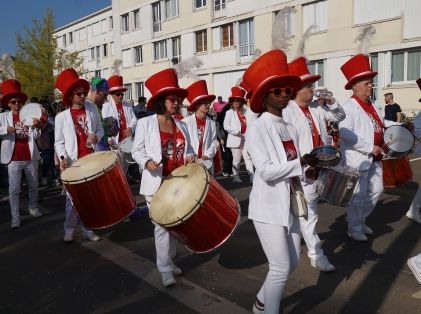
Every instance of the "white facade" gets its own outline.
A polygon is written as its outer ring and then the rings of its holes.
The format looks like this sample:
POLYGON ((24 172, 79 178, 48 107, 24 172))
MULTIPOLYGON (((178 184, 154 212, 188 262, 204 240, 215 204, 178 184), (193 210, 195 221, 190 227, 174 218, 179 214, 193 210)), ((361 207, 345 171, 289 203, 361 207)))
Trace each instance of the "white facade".
MULTIPOLYGON (((91 74, 100 68, 102 76, 107 78, 110 74, 106 70, 117 57, 123 61, 122 74, 130 90, 126 96, 135 100, 140 95, 150 96, 143 83, 150 75, 173 65, 174 61, 196 56, 203 61, 203 66, 196 72, 199 77, 207 80, 209 91, 226 99, 230 93, 230 88, 235 84, 252 60, 253 49, 259 48, 263 53, 270 50, 272 25, 276 12, 287 5, 295 7, 296 12, 287 17, 287 29, 291 37, 291 47, 287 54, 290 60, 296 57, 297 45, 307 27, 312 24, 316 25, 306 44, 305 56, 309 59, 310 71, 323 75, 318 85, 332 90, 339 101, 344 103, 351 93, 343 89, 346 81, 340 69, 341 65, 356 53, 355 37, 363 26, 371 24, 377 29, 369 49, 373 66, 379 73, 375 82, 376 102, 380 108, 384 105, 383 93, 394 92, 395 100, 407 114, 418 110, 420 92, 415 83, 415 79, 421 76, 421 20, 418 16, 421 11, 421 0, 258 0, 112 0, 112 6, 57 30, 58 41, 65 34, 86 27, 88 37, 77 44, 75 34, 73 44, 66 48, 82 51, 87 60, 85 64, 91 74), (114 42, 114 55, 100 60, 100 67, 97 59, 91 61, 92 47, 97 47, 104 42, 114 42), (103 34, 102 21, 112 17, 114 28, 103 34), (101 21, 101 30, 93 24, 101 21)), ((192 79, 181 79, 180 86, 187 86, 192 83, 192 79)))

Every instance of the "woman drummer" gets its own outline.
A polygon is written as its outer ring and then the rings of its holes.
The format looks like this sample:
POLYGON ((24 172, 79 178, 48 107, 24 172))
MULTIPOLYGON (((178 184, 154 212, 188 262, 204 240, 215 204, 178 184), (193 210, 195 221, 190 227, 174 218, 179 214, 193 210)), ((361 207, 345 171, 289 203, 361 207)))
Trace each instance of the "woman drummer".
POLYGON ((305 155, 300 158, 296 129, 291 125, 286 123, 282 117, 282 111, 287 105, 293 92, 299 88, 301 82, 299 77, 288 74, 288 68, 285 54, 279 50, 272 50, 258 58, 244 73, 243 79, 253 92, 250 102, 251 111, 263 114, 254 121, 246 135, 246 146, 256 169, 249 204, 249 217, 253 222, 264 251, 269 263, 269 271, 265 281, 257 296, 253 309, 253 313, 279 313, 280 303, 283 290, 289 275, 297 266, 299 258, 300 237, 299 220, 291 213, 290 196, 290 180, 303 174, 303 166, 307 164, 314 166, 318 159, 309 155, 305 155))
MULTIPOLYGON (((194 155, 189 138, 187 128, 184 122, 173 118, 173 114, 177 111, 181 99, 186 97, 188 91, 179 87, 177 75, 173 69, 167 69, 153 75, 144 82, 146 86, 152 94, 147 103, 148 110, 152 110, 157 114, 138 120, 132 152, 133 159, 139 164, 143 171, 140 189, 140 194, 144 195, 148 206, 155 192, 159 189, 162 179, 167 176, 176 168, 186 163, 194 162, 194 155)), ((155 222, 155 243, 157 255, 157 266, 162 278, 162 282, 165 287, 175 284, 174 275, 181 275, 182 271, 172 262, 176 252, 176 239, 155 222)))

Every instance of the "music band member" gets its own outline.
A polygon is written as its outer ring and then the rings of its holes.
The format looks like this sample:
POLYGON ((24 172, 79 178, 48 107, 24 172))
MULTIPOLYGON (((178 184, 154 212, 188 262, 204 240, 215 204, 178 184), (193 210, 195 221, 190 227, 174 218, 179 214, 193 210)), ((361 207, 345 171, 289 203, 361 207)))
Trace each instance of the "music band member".
POLYGON ((303 174, 303 166, 310 163, 313 167, 318 160, 310 155, 300 156, 297 133, 294 127, 284 121, 282 114, 289 101, 293 91, 299 89, 301 81, 299 77, 289 74, 285 53, 279 50, 272 50, 256 59, 244 73, 243 79, 253 92, 250 101, 251 111, 263 114, 254 121, 246 136, 246 146, 256 169, 252 188, 249 200, 249 219, 252 220, 269 264, 269 271, 265 281, 258 294, 253 309, 253 313, 265 313, 278 314, 283 290, 289 275, 298 265, 299 258, 300 238, 299 219, 292 214, 290 199, 290 184, 292 178, 298 177, 303 174))
MULTIPOLYGON (((185 122, 173 118, 173 114, 177 112, 180 100, 186 97, 187 91, 179 87, 177 75, 173 69, 166 69, 151 76, 145 81, 145 85, 152 94, 147 103, 147 109, 153 111, 157 114, 138 120, 132 152, 132 157, 140 166, 143 170, 140 188, 140 194, 145 196, 148 207, 154 194, 160 187, 162 180, 178 167, 186 163, 194 162, 194 156, 185 122)), ((158 270, 161 274, 162 283, 166 288, 176 283, 173 275, 182 275, 182 270, 174 264, 173 259, 175 255, 177 241, 172 235, 159 225, 155 223, 154 233, 157 258, 156 262, 158 270)))
POLYGON ((0 135, 2 139, 1 148, 1 163, 8 165, 9 199, 11 214, 11 228, 19 228, 21 223, 19 209, 19 196, 23 169, 29 188, 28 210, 31 216, 36 217, 43 216, 38 207, 38 163, 40 155, 35 141, 41 136, 41 122, 37 119, 33 119, 34 124, 30 127, 23 124, 20 120, 19 113, 22 107, 28 98, 26 94, 21 91, 21 85, 19 81, 12 79, 2 82, 2 88, 3 96, 1 100, 1 104, 10 108, 9 112, 0 113, 0 135))
MULTIPOLYGON (((96 106, 89 102, 85 102, 89 89, 89 82, 80 78, 74 69, 69 68, 61 72, 57 78, 55 85, 62 93, 62 100, 67 109, 57 115, 55 121, 55 149, 60 161, 60 171, 63 171, 78 159, 94 152, 97 148, 98 141, 103 137, 104 133, 100 117, 96 106)), ((64 242, 73 242, 75 229, 80 220, 67 195, 65 209, 64 236, 64 242)), ((85 228, 81 222, 81 226, 84 236, 91 241, 98 241, 100 238, 91 231, 85 228)))
MULTIPOLYGON (((290 101, 283 113, 285 121, 291 124, 296 128, 298 133, 300 154, 304 155, 309 153, 316 147, 324 145, 332 145, 329 141, 327 127, 326 129, 327 121, 342 121, 345 117, 345 113, 333 98, 329 99, 327 103, 329 110, 327 111, 319 105, 312 104, 314 88, 314 83, 320 79, 320 75, 311 75, 307 66, 307 61, 303 56, 295 59, 288 64, 289 73, 300 77, 301 81, 301 85, 295 94, 295 99, 290 101)), ((307 255, 310 259, 312 266, 323 272, 329 272, 335 269, 323 252, 320 239, 317 233, 316 226, 318 219, 318 208, 317 181, 301 176, 301 182, 308 207, 308 217, 300 217, 300 226, 302 234, 308 249, 307 255)), ((310 171, 316 172, 319 170, 310 168, 305 171, 310 171)))
POLYGON ((383 190, 383 172, 381 164, 384 126, 381 114, 370 100, 373 88, 372 80, 378 73, 371 70, 368 57, 362 54, 358 54, 342 65, 341 70, 348 81, 344 88, 348 90, 352 89, 352 97, 342 106, 347 116, 339 124, 342 157, 346 165, 356 169, 360 175, 359 183, 351 202, 347 207, 348 234, 354 241, 367 241, 367 236, 373 233, 372 229, 366 224, 366 220, 374 208, 383 190))
POLYGON ((188 94, 187 98, 190 103, 188 111, 195 113, 188 117, 182 120, 182 121, 186 123, 192 147, 197 158, 212 161, 216 153, 218 146, 215 123, 211 118, 207 116, 212 101, 215 100, 216 95, 209 95, 207 88, 206 81, 200 80, 187 87, 188 94))

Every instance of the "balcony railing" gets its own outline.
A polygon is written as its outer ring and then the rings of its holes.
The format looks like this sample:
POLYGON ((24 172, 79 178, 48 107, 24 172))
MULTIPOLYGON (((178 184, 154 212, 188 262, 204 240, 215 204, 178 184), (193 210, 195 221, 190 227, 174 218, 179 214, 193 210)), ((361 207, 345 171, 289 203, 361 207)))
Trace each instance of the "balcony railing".
POLYGON ((253 55, 254 49, 254 43, 246 43, 244 44, 240 44, 239 47, 239 51, 240 57, 244 57, 248 56, 253 55))

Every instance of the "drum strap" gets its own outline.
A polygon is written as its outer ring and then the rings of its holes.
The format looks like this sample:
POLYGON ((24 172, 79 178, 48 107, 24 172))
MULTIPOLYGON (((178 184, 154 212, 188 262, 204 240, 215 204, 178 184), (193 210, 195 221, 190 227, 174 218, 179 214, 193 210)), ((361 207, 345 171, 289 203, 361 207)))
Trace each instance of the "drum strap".
POLYGON ((177 128, 175 123, 173 120, 173 128, 172 126, 173 132, 173 160, 175 166, 176 164, 176 152, 177 148, 176 150, 177 136, 177 128))

